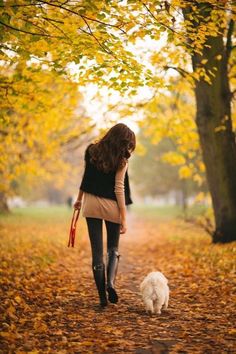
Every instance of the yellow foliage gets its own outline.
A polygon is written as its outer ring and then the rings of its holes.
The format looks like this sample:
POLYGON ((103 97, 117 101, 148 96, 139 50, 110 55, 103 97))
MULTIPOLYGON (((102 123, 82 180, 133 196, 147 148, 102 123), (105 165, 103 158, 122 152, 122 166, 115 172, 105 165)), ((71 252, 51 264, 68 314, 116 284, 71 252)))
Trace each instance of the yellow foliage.
POLYGON ((13 70, 10 66, 8 72, 5 66, 0 67, 0 76, 3 78, 13 82, 9 88, 6 101, 3 87, 0 102, 1 109, 0 130, 0 191, 8 194, 12 194, 12 185, 23 176, 32 185, 36 175, 45 181, 54 178, 55 185, 62 185, 64 178, 69 172, 68 164, 64 160, 61 147, 69 142, 71 138, 79 137, 81 131, 87 129, 87 121, 85 117, 77 118, 76 108, 81 97, 78 91, 76 84, 51 71, 45 70, 39 71, 36 64, 30 65, 21 61, 19 65, 13 70))
POLYGON ((205 200, 206 198, 206 197, 205 193, 201 192, 197 194, 195 198, 196 203, 197 202, 201 202, 205 200))
POLYGON ((188 166, 184 166, 180 167, 179 171, 179 175, 181 179, 187 179, 193 176, 193 173, 192 169, 188 166))
POLYGON ((162 158, 163 161, 169 163, 173 165, 182 165, 186 162, 184 157, 181 154, 177 154, 179 153, 172 151, 174 152, 168 152, 163 155, 162 158))
POLYGON ((137 154, 142 156, 145 155, 146 151, 146 150, 145 146, 139 143, 138 143, 135 150, 135 154, 136 152, 137 154))
MULTIPOLYGON (((11 2, 5 1, 0 9, 2 19, 1 30, 3 46, 0 53, 2 86, 1 87, 1 109, 3 113, 0 123, 3 133, 1 137, 2 147, 0 156, 1 188, 8 190, 14 179, 25 171, 31 175, 50 176, 48 170, 57 163, 64 172, 60 159, 59 148, 84 130, 84 120, 77 125, 75 110, 80 99, 76 85, 68 80, 68 64, 75 63, 78 67, 78 72, 75 76, 81 86, 90 82, 107 86, 111 89, 134 94, 139 85, 148 85, 153 91, 162 88, 157 95, 141 108, 146 121, 144 128, 154 144, 165 138, 171 139, 178 156, 172 157, 172 161, 179 165, 194 163, 194 174, 202 176, 204 171, 199 162, 201 158, 199 141, 194 119, 195 111, 194 99, 190 91, 196 81, 202 80, 211 85, 216 69, 208 70, 209 63, 202 55, 203 48, 209 47, 207 40, 209 36, 215 36, 227 30, 229 15, 225 8, 233 6, 231 1, 222 1, 221 7, 218 0, 208 0, 212 7, 208 17, 203 19, 198 2, 186 2, 179 0, 160 2, 124 1, 83 1, 80 5, 72 1, 52 5, 42 6, 35 5, 29 6, 11 6, 11 2), (201 56, 200 64, 193 73, 189 73, 190 55, 194 51, 201 56), (153 41, 153 49, 139 50, 138 42, 139 38, 153 41), (179 14, 188 6, 188 16, 184 19, 179 14), (176 72, 180 72, 184 79, 176 80, 176 72), (45 161, 52 161, 45 169, 45 161), (129 44, 134 45, 135 50, 130 49, 129 44), (175 70, 175 76, 168 69, 175 70), (188 35, 191 41, 185 41, 188 35)), ((230 59, 230 75, 233 91, 236 85, 234 59, 230 59)), ((215 60, 221 61, 222 55, 216 53, 215 60)), ((225 129, 222 121, 216 132, 225 129)), ((236 121, 235 114, 233 114, 233 125, 236 121)), ((233 10, 230 16, 235 19, 233 10)))

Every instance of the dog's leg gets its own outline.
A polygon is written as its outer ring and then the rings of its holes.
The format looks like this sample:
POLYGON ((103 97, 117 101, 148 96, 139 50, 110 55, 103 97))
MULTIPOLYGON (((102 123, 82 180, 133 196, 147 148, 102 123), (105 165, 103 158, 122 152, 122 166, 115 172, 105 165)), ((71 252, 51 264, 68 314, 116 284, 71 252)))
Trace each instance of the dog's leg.
POLYGON ((164 307, 165 311, 168 307, 169 297, 169 289, 165 297, 164 307))
POLYGON ((152 315, 154 313, 153 302, 151 299, 146 299, 145 301, 146 309, 147 313, 151 313, 152 315))
POLYGON ((154 310, 155 314, 161 314, 161 306, 158 300, 157 299, 154 303, 154 310))
POLYGON ((157 309, 158 301, 157 300, 153 300, 154 313, 157 313, 157 309))

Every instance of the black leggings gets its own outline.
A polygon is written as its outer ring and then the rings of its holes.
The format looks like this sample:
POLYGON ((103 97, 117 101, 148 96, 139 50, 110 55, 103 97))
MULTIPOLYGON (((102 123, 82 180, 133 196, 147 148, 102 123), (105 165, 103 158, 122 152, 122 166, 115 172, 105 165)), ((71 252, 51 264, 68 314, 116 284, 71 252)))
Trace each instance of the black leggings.
MULTIPOLYGON (((102 224, 103 220, 96 218, 86 217, 87 226, 90 240, 92 255, 92 263, 93 267, 99 265, 103 264, 103 241, 102 224)), ((106 229, 107 233, 107 252, 118 251, 119 242, 120 234, 120 224, 111 222, 105 220, 106 229)))

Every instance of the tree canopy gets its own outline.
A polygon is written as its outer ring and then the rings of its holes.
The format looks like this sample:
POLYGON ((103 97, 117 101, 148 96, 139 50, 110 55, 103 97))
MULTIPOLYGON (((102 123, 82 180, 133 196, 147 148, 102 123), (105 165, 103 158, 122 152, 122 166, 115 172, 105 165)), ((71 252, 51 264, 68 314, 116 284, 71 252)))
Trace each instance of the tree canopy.
MULTIPOLYGON (((171 124, 174 129, 172 134, 178 147, 178 156, 173 154, 166 156, 166 160, 181 161, 180 174, 183 178, 193 177, 200 182, 204 167, 197 153, 200 145, 203 153, 203 160, 213 202, 218 233, 222 234, 222 225, 229 216, 229 230, 236 222, 231 220, 236 210, 236 197, 233 190, 233 181, 236 177, 235 162, 235 141, 231 108, 231 103, 235 89, 235 27, 236 9, 234 1, 228 0, 175 0, 139 1, 135 0, 119 1, 90 1, 60 0, 52 1, 36 0, 28 1, 0 0, 0 9, 1 48, 0 55, 2 85, 1 89, 6 101, 13 94, 19 97, 21 90, 20 85, 14 84, 12 78, 24 63, 25 70, 32 73, 36 70, 42 77, 42 82, 47 81, 46 76, 51 77, 53 81, 62 83, 66 92, 66 85, 83 86, 90 82, 105 86, 111 90, 118 90, 122 95, 131 97, 137 93, 140 87, 149 87, 155 97, 148 106, 150 119, 157 101, 158 107, 162 105, 158 94, 164 95, 169 100, 168 93, 180 90, 181 81, 175 80, 177 73, 185 84, 195 91, 196 105, 196 128, 194 124, 192 107, 187 113, 187 102, 181 97, 181 105, 178 109, 179 115, 166 109, 163 118, 168 114, 172 115, 171 124), (213 161, 217 161, 217 172, 212 170, 213 161), (218 200, 225 200, 224 205, 219 205, 218 200), (222 187, 218 196, 217 184, 222 187), (148 43, 153 43, 150 51, 148 43), (225 209, 229 215, 225 219, 225 209), (228 162, 224 162, 226 154, 228 162), (210 147, 215 146, 214 152, 210 147)), ((148 120, 153 126, 154 137, 163 135, 166 130, 166 120, 161 118, 161 108, 158 122, 154 119, 148 120)), ((74 110, 65 92, 63 100, 72 118, 74 110)), ((9 118, 9 112, 1 121, 5 133, 9 118)), ((11 111, 18 112, 18 102, 12 100, 11 111)), ((32 104, 30 108, 38 115, 38 104, 32 104)), ((72 125, 64 119, 65 114, 60 111, 62 123, 72 125)), ((14 113, 11 113, 11 122, 14 127, 14 113)), ((50 112, 52 118, 55 112, 51 105, 50 112)), ((33 159, 37 160, 37 148, 33 159)), ((45 104, 45 111, 50 108, 45 104)), ((17 115, 19 121, 20 111, 17 115)), ((34 144, 30 142, 32 148, 34 144)))

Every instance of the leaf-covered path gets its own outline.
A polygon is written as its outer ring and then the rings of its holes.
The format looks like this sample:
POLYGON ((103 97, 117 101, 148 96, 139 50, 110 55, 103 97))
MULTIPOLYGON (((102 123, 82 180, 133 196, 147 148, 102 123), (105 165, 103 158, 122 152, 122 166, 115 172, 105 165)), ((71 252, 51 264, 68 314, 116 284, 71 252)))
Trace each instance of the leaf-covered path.
POLYGON ((235 244, 225 245, 212 245, 209 237, 199 229, 180 220, 159 221, 130 214, 129 219, 129 229, 127 234, 121 236, 120 250, 121 256, 117 284, 120 300, 119 304, 111 304, 104 310, 99 309, 97 295, 91 272, 90 250, 84 221, 80 220, 75 249, 66 248, 69 216, 51 219, 18 217, 15 221, 1 219, 1 310, 3 314, 1 322, 1 353, 163 353, 235 353, 235 283, 235 244), (145 312, 139 295, 139 284, 145 275, 152 270, 160 270, 168 277, 171 292, 169 308, 160 315, 150 317, 145 312))

